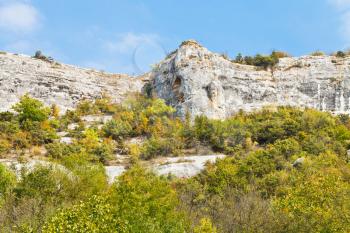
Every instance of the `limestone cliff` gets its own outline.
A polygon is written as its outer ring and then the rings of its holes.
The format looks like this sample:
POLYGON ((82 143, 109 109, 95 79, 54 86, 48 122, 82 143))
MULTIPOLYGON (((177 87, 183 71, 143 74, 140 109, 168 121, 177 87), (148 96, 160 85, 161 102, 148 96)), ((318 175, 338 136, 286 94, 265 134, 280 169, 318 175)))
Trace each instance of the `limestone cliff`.
POLYGON ((332 56, 306 56, 295 58, 282 58, 274 69, 266 71, 258 67, 236 64, 218 54, 212 53, 194 41, 185 41, 175 52, 170 55, 154 69, 152 76, 155 95, 166 100, 170 104, 176 107, 178 114, 182 116, 188 111, 193 115, 204 114, 211 118, 222 118, 227 117, 240 110, 251 111, 267 105, 286 105, 315 108, 336 113, 350 113, 350 58, 339 58, 332 56))
POLYGON ((309 56, 282 58, 273 70, 264 70, 258 67, 236 64, 218 54, 209 51, 194 41, 185 41, 178 49, 164 59, 149 73, 139 77, 131 77, 126 75, 106 73, 88 69, 83 69, 72 66, 44 61, 21 55, 7 54, 0 54, 0 111, 6 110, 19 99, 21 95, 28 93, 48 104, 57 104, 63 109, 72 108, 80 100, 86 98, 92 99, 98 97, 103 93, 109 94, 116 103, 123 100, 128 92, 138 92, 150 88, 155 96, 165 99, 167 103, 175 107, 179 116, 184 116, 187 110, 192 116, 204 114, 211 118, 225 118, 240 110, 251 111, 267 105, 286 105, 315 108, 336 113, 350 113, 350 57, 344 58, 339 58, 332 56, 309 56), (147 83, 148 87, 144 88, 147 83))
POLYGON ((107 94, 116 102, 123 100, 128 92, 140 92, 145 83, 148 79, 148 75, 137 77, 131 77, 127 75, 117 74, 110 74, 89 69, 84 69, 68 65, 45 61, 22 55, 0 53, 0 111, 8 110, 13 104, 17 102, 21 96, 27 93, 34 97, 39 99, 48 105, 57 104, 63 111, 74 107, 76 103, 83 99, 93 99, 99 97, 103 94, 107 94))

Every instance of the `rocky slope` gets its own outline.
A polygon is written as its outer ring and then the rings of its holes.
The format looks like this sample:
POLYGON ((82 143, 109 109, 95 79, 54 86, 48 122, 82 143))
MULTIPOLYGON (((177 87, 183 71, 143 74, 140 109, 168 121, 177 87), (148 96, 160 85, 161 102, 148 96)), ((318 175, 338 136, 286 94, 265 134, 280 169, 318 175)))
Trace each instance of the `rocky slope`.
POLYGON ((6 54, 0 53, 0 111, 8 110, 13 104, 17 102, 21 96, 27 93, 49 105, 56 104, 63 110, 73 108, 79 100, 86 99, 91 99, 99 97, 103 94, 107 94, 115 101, 120 101, 126 96, 128 92, 140 92, 148 78, 147 74, 143 76, 136 78, 120 74, 110 74, 89 69, 84 69, 68 65, 61 64, 54 62, 48 62, 43 60, 32 58, 28 56, 11 54, 6 54))
POLYGON ((102 93, 108 94, 116 102, 123 100, 128 92, 136 92, 151 88, 153 95, 165 99, 167 103, 175 107, 179 116, 184 116, 187 110, 192 116, 204 114, 211 118, 225 118, 240 110, 252 111, 266 106, 287 105, 303 107, 311 107, 336 113, 350 113, 350 58, 339 58, 332 56, 310 56, 283 58, 273 70, 263 70, 253 66, 242 65, 231 62, 220 55, 211 52, 194 41, 185 41, 178 49, 163 60, 149 73, 139 77, 134 77, 118 74, 109 74, 92 70, 79 68, 72 66, 48 62, 21 55, 7 54, 0 54, 0 111, 6 110, 24 94, 28 93, 48 104, 57 104, 63 109, 72 108, 80 99, 100 97, 102 93))
POLYGON ((182 116, 188 111, 193 115, 204 114, 211 118, 225 118, 240 110, 250 111, 261 108, 266 105, 286 105, 315 108, 336 113, 350 113, 350 58, 339 58, 332 56, 306 56, 295 58, 282 58, 277 66, 272 70, 266 71, 253 66, 242 65, 234 63, 217 54, 211 52, 194 41, 185 41, 179 49, 162 61, 152 74, 154 90, 155 95, 166 100, 170 104, 176 107, 178 114, 182 116))

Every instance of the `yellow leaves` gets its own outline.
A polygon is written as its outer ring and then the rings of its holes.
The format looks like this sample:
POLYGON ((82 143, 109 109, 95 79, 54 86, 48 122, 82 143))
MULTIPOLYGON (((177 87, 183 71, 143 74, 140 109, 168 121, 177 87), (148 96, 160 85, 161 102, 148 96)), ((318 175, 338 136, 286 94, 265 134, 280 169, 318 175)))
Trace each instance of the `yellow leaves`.
POLYGON ((97 147, 99 142, 99 138, 97 132, 95 130, 88 128, 90 129, 86 129, 84 133, 84 137, 81 141, 80 143, 84 145, 87 150, 92 149, 97 147))
POLYGON ((55 104, 54 103, 51 107, 51 115, 56 118, 60 117, 59 116, 60 111, 59 107, 55 104))
POLYGON ((41 129, 46 130, 52 130, 52 128, 50 124, 50 121, 46 120, 40 123, 40 125, 41 129))
POLYGON ((175 111, 176 110, 171 107, 166 105, 163 99, 153 99, 150 105, 143 111, 147 116, 156 115, 161 115, 174 113, 175 111))
POLYGON ((142 113, 141 112, 139 122, 136 127, 136 132, 140 134, 147 133, 148 131, 149 123, 149 119, 142 113))
POLYGON ((31 149, 32 154, 36 156, 39 156, 43 154, 43 148, 39 146, 33 146, 31 149))
POLYGON ((123 121, 125 121, 132 122, 135 118, 135 113, 131 111, 121 111, 114 115, 114 119, 119 119, 123 121))
POLYGON ((217 231, 216 227, 215 227, 210 219, 211 218, 203 218, 200 220, 200 224, 194 228, 194 233, 217 233, 217 231))
POLYGON ((133 164, 137 163, 137 162, 139 159, 141 153, 141 149, 140 148, 137 144, 131 144, 127 147, 129 147, 129 152, 131 160, 132 165, 133 164))
POLYGON ((8 152, 9 152, 10 148, 11 150, 12 144, 6 139, 4 139, 0 138, 0 156, 8 152))
MULTIPOLYGON (((303 165, 304 169, 295 171, 290 174, 290 179, 294 181, 283 185, 284 193, 274 200, 274 207, 288 213, 291 221, 301 223, 307 219, 311 223, 315 223, 318 227, 322 226, 333 230, 328 232, 337 232, 344 227, 344 215, 339 216, 339 212, 350 212, 350 184, 343 177, 343 167, 338 165, 341 160, 333 155, 328 153, 320 156, 303 165)), ((315 228, 313 232, 318 232, 321 230, 315 228)), ((347 232, 343 230, 339 232, 347 232)), ((347 226, 346 229, 350 230, 347 226)))

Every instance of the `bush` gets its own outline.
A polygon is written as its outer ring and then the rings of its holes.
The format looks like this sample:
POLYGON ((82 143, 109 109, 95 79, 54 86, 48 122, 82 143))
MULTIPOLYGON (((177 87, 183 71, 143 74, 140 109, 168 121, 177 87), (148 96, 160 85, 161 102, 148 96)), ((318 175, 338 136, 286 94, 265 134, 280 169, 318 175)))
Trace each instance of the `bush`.
POLYGON ((279 51, 275 50, 271 53, 271 57, 277 58, 278 59, 288 57, 289 57, 291 56, 287 53, 283 51, 279 51))
POLYGON ((119 119, 115 119, 108 121, 103 128, 104 136, 109 137, 111 137, 116 140, 120 140, 127 137, 131 135, 133 131, 132 126, 126 121, 125 121, 119 119))
POLYGON ((217 233, 217 231, 215 227, 214 225, 213 227, 212 221, 208 218, 202 218, 200 222, 200 225, 198 226, 194 229, 194 233, 217 233))
POLYGON ((61 159, 72 154, 78 153, 81 151, 81 147, 77 145, 69 145, 57 142, 53 142, 53 143, 46 144, 45 147, 47 151, 47 156, 52 158, 55 159, 61 159))
POLYGON ((185 214, 181 211, 177 209, 179 203, 176 194, 167 181, 145 170, 138 166, 134 166, 122 175, 113 186, 110 200, 112 205, 116 206, 116 211, 120 217, 120 219, 128 223, 126 227, 129 232, 188 232, 188 223, 185 214))
POLYGON ((39 101, 30 97, 29 95, 25 95, 21 97, 20 102, 13 106, 13 109, 18 113, 19 119, 20 122, 23 123, 27 121, 35 121, 42 122, 48 119, 48 117, 50 113, 50 109, 46 107, 39 101))
POLYGON ((0 218, 3 217, 1 224, 7 224, 2 228, 4 232, 19 231, 22 229, 31 229, 31 232, 41 232, 41 228, 45 221, 47 216, 51 214, 56 209, 65 202, 69 202, 72 193, 70 190, 74 185, 71 178, 63 170, 48 166, 37 166, 30 171, 23 169, 21 173, 21 180, 13 187, 11 191, 6 197, 3 208, 0 211, 0 218), (9 228, 5 228, 5 226, 9 226, 9 228))
POLYGON ((141 151, 141 158, 148 160, 159 156, 175 156, 179 155, 180 151, 182 145, 177 142, 174 138, 162 138, 152 137, 146 141, 143 145, 141 151))
POLYGON ((1 156, 7 154, 10 150, 12 148, 12 144, 6 139, 0 139, 0 159, 1 157, 1 156))
POLYGON ((114 232, 119 232, 121 233, 126 232, 126 223, 120 220, 117 213, 113 212, 113 206, 109 203, 107 199, 102 197, 97 196, 93 196, 87 201, 76 205, 71 208, 62 210, 49 220, 44 227, 42 232, 53 233, 63 233, 67 232, 74 233, 97 232, 105 233, 114 232))
POLYGON ((0 164, 0 208, 1 208, 3 203, 2 203, 5 197, 10 190, 11 189, 12 189, 16 181, 16 178, 14 174, 5 167, 5 165, 0 164))
POLYGON ((317 51, 311 53, 311 56, 323 56, 326 54, 322 51, 317 50, 317 51))
POLYGON ((276 57, 268 56, 263 56, 259 54, 257 54, 254 58, 252 66, 253 65, 260 67, 264 67, 262 68, 267 69, 268 67, 272 67, 276 65, 278 63, 278 59, 276 57))
POLYGON ((101 163, 92 163, 89 155, 83 152, 79 153, 73 154, 64 157, 61 161, 64 166, 71 171, 76 178, 74 186, 72 190, 76 198, 82 200, 88 198, 92 195, 98 195, 102 193, 106 190, 107 186, 107 177, 105 171, 105 169, 101 163))
POLYGON ((105 140, 104 142, 99 144, 92 152, 94 156, 96 156, 98 161, 104 164, 106 164, 108 160, 112 159, 115 146, 115 145, 112 140, 105 140))
POLYGON ((30 121, 26 120, 28 121, 23 122, 22 127, 24 129, 31 135, 31 144, 38 145, 40 145, 53 142, 54 139, 57 139, 57 136, 55 130, 51 127, 49 122, 48 121, 40 122, 30 121))
POLYGON ((349 213, 350 209, 350 186, 348 177, 349 171, 349 167, 334 154, 323 154, 309 164, 304 165, 303 172, 293 171, 287 179, 291 179, 289 183, 280 189, 280 193, 274 203, 274 207, 286 213, 291 223, 291 231, 296 232, 349 232, 350 230, 348 217, 342 213, 349 213))
POLYGON ((14 120, 15 120, 15 115, 11 112, 5 111, 7 112, 1 112, 0 115, 0 120, 1 122, 5 121, 10 122, 14 120))
POLYGON ((342 51, 337 51, 335 55, 337 57, 341 58, 345 58, 346 57, 346 53, 342 51))
POLYGON ((48 62, 52 63, 53 61, 54 63, 54 59, 51 57, 46 56, 44 55, 43 54, 39 49, 38 51, 36 51, 34 56, 32 57, 34 58, 42 60, 48 62))
POLYGON ((262 67, 265 69, 269 68, 273 68, 278 63, 280 58, 286 57, 290 56, 287 53, 279 51, 274 51, 270 54, 272 55, 265 56, 258 54, 253 57, 251 56, 247 56, 243 57, 241 53, 238 54, 233 62, 243 64, 256 66, 258 67, 262 67))
POLYGON ((118 181, 113 186, 108 196, 93 196, 86 201, 72 207, 61 211, 51 218, 43 229, 43 232, 103 232, 107 233, 112 232, 137 232, 144 233, 153 232, 157 233, 166 232, 187 232, 189 228, 184 213, 176 209, 178 202, 175 193, 166 181, 161 179, 153 174, 145 171, 139 167, 133 167, 121 176, 118 181))
POLYGON ((79 102, 77 106, 76 110, 79 116, 80 115, 85 115, 94 114, 98 112, 97 108, 93 103, 91 100, 84 100, 80 102, 79 102))

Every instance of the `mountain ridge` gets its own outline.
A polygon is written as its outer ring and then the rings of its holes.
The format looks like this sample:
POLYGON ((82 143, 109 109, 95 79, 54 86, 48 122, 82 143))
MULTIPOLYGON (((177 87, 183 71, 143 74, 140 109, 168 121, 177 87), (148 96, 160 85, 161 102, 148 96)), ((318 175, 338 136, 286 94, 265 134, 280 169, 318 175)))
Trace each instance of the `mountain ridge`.
POLYGON ((27 93, 49 105, 56 104, 63 110, 74 108, 80 100, 97 98, 104 94, 110 96, 113 102, 122 102, 130 92, 143 92, 147 84, 152 91, 152 96, 164 99, 166 103, 176 108, 177 116, 184 117, 187 111, 193 116, 204 114, 211 118, 223 119, 241 110, 248 111, 254 111, 268 105, 273 106, 285 105, 314 108, 335 113, 350 113, 350 57, 341 58, 334 56, 308 56, 280 58, 275 67, 267 70, 253 66, 234 63, 221 55, 211 52, 194 40, 186 40, 179 47, 156 65, 151 72, 138 76, 131 76, 123 74, 114 74, 57 63, 45 61, 27 56, 4 53, 0 54, 0 95, 1 111, 8 110, 23 95, 27 93))

